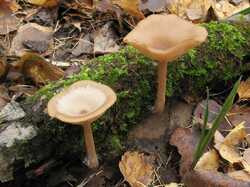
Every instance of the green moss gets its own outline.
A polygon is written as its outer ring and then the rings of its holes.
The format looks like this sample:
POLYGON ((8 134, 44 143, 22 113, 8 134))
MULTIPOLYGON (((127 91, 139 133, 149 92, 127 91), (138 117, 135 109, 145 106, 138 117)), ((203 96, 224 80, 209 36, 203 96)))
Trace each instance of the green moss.
POLYGON ((207 24, 202 25, 208 29, 208 41, 198 48, 190 50, 188 53, 181 58, 177 60, 175 64, 171 64, 169 68, 168 83, 169 85, 167 94, 171 96, 174 94, 180 95, 184 92, 188 92, 197 95, 202 95, 207 86, 214 91, 222 91, 223 89, 240 75, 250 70, 250 66, 246 63, 246 59, 249 58, 250 50, 250 25, 234 25, 227 23, 212 22, 207 24))
MULTIPOLYGON (((35 99, 42 97, 50 98, 61 89, 79 80, 95 80, 108 85, 116 91, 118 98, 114 106, 109 110, 105 114, 102 118, 95 123, 94 127, 97 146, 99 153, 115 152, 119 152, 122 148, 128 132, 131 128, 139 123, 141 119, 147 115, 153 103, 155 95, 155 81, 156 65, 149 59, 145 57, 132 47, 126 47, 119 52, 99 57, 82 66, 81 72, 65 80, 61 80, 55 83, 51 83, 40 90, 35 97, 35 99), (99 151, 105 148, 105 151, 99 151)), ((226 23, 210 22, 212 23, 202 25, 209 31, 208 41, 198 48, 190 50, 187 54, 169 65, 168 70, 167 96, 180 96, 186 93, 198 95, 204 95, 207 86, 213 91, 223 91, 230 83, 240 75, 249 71, 249 65, 246 63, 250 53, 250 30, 249 26, 236 26, 226 23)), ((79 127, 75 127, 64 125, 57 120, 50 120, 46 114, 36 113, 32 113, 32 116, 28 117, 29 122, 37 125, 41 130, 44 142, 51 142, 51 144, 56 145, 55 152, 60 153, 79 149, 79 140, 81 133, 79 127), (35 115, 39 116, 36 119, 35 115)))

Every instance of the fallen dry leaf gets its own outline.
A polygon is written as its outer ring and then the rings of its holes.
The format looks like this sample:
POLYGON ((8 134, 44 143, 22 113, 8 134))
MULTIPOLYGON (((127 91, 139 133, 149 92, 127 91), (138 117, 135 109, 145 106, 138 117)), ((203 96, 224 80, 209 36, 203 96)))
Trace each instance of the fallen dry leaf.
POLYGON ((80 39, 79 40, 77 46, 72 50, 72 54, 76 57, 77 57, 83 54, 93 54, 93 42, 92 44, 90 34, 87 34, 87 35, 80 39))
POLYGON ((95 32, 94 37, 94 54, 103 54, 117 52, 120 48, 117 44, 115 40, 118 38, 114 32, 111 27, 111 23, 107 23, 97 31, 95 32))
POLYGON ((120 7, 126 12, 131 15, 136 17, 140 19, 143 19, 144 17, 143 13, 141 12, 139 8, 140 2, 140 0, 111 0, 112 4, 118 5, 120 7))
POLYGON ((225 138, 224 137, 217 129, 214 135, 214 146, 218 151, 220 146, 222 143, 223 143, 225 138))
POLYGON ((246 123, 244 122, 242 122, 239 124, 233 129, 232 130, 225 138, 223 144, 225 144, 231 146, 231 145, 234 146, 240 143, 247 135, 244 124, 246 123))
POLYGON ((11 13, 16 12, 20 7, 16 2, 15 0, 0 0, 0 16, 1 16, 11 13))
POLYGON ((14 15, 5 15, 0 17, 0 35, 5 35, 9 33, 18 29, 19 19, 14 15))
POLYGON ((219 152, 222 158, 223 158, 229 162, 233 164, 236 163, 238 163, 242 161, 242 158, 239 152, 236 147, 232 146, 229 146, 225 144, 221 144, 220 147, 219 152))
POLYGON ((41 26, 35 23, 27 23, 19 28, 17 35, 14 38, 11 45, 10 53, 13 55, 22 56, 28 49, 34 51, 34 52, 43 53, 48 50, 51 46, 53 42, 52 40, 53 34, 53 29, 49 27, 47 27, 41 26))
POLYGON ((245 81, 243 81, 241 82, 238 90, 238 94, 240 99, 242 100, 246 99, 250 99, 250 79, 249 79, 245 81))
POLYGON ((17 4, 15 0, 0 0, 0 35, 5 35, 9 33, 10 32, 17 30, 19 22, 19 19, 12 13, 15 12, 20 8, 18 4, 17 4))
POLYGON ((241 2, 238 6, 235 6, 232 4, 227 0, 222 0, 220 1, 212 1, 212 7, 216 16, 217 16, 217 19, 222 20, 227 18, 238 12, 247 8, 250 6, 249 0, 242 0, 242 4, 241 2))
POLYGON ((40 6, 45 7, 54 7, 58 5, 59 1, 60 0, 26 0, 27 2, 31 4, 40 6))
POLYGON ((196 21, 197 20, 202 21, 206 19, 206 16, 208 11, 212 4, 211 1, 213 0, 198 0, 194 1, 190 0, 172 0, 169 5, 168 8, 169 9, 171 13, 177 14, 179 16, 183 18, 187 18, 192 21, 196 21))
POLYGON ((250 182, 250 174, 243 170, 240 170, 236 171, 227 173, 229 176, 235 179, 244 181, 249 182, 250 182))
POLYGON ((49 63, 44 59, 40 56, 34 53, 25 53, 21 58, 20 62, 19 62, 21 67, 22 65, 22 72, 24 75, 25 76, 32 79, 37 85, 44 84, 45 84, 49 81, 55 81, 63 77, 64 76, 64 72, 59 68, 49 63))
POLYGON ((213 149, 209 151, 205 153, 204 153, 197 163, 195 167, 195 170, 206 170, 217 171, 219 167, 219 156, 216 150, 213 149))
POLYGON ((122 157, 121 161, 119 162, 119 166, 120 170, 123 175, 125 180, 133 187, 145 187, 149 185, 152 182, 153 178, 153 167, 148 158, 142 152, 141 154, 137 152, 126 152, 122 157))
POLYGON ((233 163, 237 163, 241 161, 242 159, 242 158, 236 146, 243 140, 244 140, 247 135, 246 133, 244 123, 246 122, 243 122, 238 125, 225 137, 224 141, 220 144, 221 145, 216 147, 218 150, 221 156, 228 161, 233 164, 233 163))

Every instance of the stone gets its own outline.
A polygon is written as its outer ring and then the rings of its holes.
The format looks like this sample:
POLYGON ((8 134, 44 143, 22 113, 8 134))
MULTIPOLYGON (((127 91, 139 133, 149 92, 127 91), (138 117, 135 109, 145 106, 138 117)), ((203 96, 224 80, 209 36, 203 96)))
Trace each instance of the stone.
POLYGON ((29 140, 36 136, 37 132, 35 128, 33 126, 29 125, 23 125, 22 123, 18 122, 9 122, 11 123, 7 123, 1 124, 0 133, 0 180, 1 182, 5 182, 13 179, 13 173, 14 167, 13 165, 16 159, 20 159, 18 155, 19 155, 18 143, 29 140))

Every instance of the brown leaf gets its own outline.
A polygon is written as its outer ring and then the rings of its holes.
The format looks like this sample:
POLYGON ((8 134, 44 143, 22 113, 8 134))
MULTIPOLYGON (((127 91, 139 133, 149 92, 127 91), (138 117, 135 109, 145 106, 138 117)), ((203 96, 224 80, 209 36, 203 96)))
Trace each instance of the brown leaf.
POLYGON ((44 84, 45 84, 49 81, 55 81, 63 77, 64 76, 64 72, 59 68, 49 63, 44 59, 40 56, 34 53, 26 53, 21 57, 20 64, 22 64, 24 77, 25 76, 32 79, 37 85, 44 84))
POLYGON ((129 14, 136 17, 140 19, 143 19, 144 17, 143 13, 139 10, 139 5, 140 1, 138 0, 111 0, 112 3, 119 6, 120 7, 129 14))
POLYGON ((198 171, 194 171, 188 172, 186 176, 184 178, 184 182, 186 186, 187 187, 249 187, 250 185, 250 183, 239 180, 234 179, 225 174, 219 172, 213 171, 200 170, 198 171))
POLYGON ((241 82, 239 87, 238 92, 239 97, 241 100, 246 99, 250 99, 250 79, 249 79, 245 81, 243 81, 241 82))
POLYGON ((133 187, 145 187, 149 185, 152 182, 153 178, 153 167, 148 158, 143 154, 141 154, 137 152, 126 152, 122 157, 121 161, 119 162, 119 166, 120 170, 123 175, 125 180, 133 187))
POLYGON ((209 151, 205 153, 204 153, 197 163, 195 167, 195 170, 206 170, 217 171, 219 167, 219 156, 217 152, 215 152, 217 151, 213 149, 209 151))
POLYGON ((52 40, 53 32, 52 28, 41 26, 35 23, 28 23, 19 28, 17 35, 14 38, 11 45, 10 53, 13 55, 21 56, 26 52, 28 48, 36 52, 41 52, 41 53, 47 50, 52 44, 52 40))
POLYGON ((117 45, 116 41, 117 37, 114 31, 112 30, 111 23, 107 23, 97 31, 95 32, 94 37, 94 54, 103 54, 116 52, 118 51, 120 47, 117 45))
POLYGON ((20 7, 16 2, 15 0, 0 0, 0 16, 7 15, 5 14, 10 14, 17 11, 20 7))
POLYGON ((13 16, 13 12, 17 11, 20 7, 19 6, 16 2, 15 0, 0 0, 0 35, 5 35, 9 33, 10 32, 17 30, 19 22, 19 20, 14 14, 13 16))
POLYGON ((196 146, 199 140, 199 138, 198 134, 193 131, 191 130, 193 129, 183 128, 177 128, 172 135, 170 140, 170 144, 175 146, 178 148, 178 152, 179 152, 181 156, 180 173, 180 174, 182 177, 192 169, 193 155, 196 148, 196 146))

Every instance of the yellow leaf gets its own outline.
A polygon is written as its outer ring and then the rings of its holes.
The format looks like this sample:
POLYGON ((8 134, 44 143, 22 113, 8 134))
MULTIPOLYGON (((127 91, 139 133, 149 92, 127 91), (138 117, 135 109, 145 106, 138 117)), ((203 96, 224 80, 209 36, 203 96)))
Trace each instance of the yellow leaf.
POLYGON ((118 5, 120 7, 129 14, 136 17, 140 19, 143 19, 144 17, 143 13, 140 11, 139 6, 140 1, 138 0, 112 0, 112 4, 118 5))
POLYGON ((217 171, 217 170, 219 167, 219 156, 216 151, 216 149, 215 151, 214 149, 210 151, 205 153, 200 159, 197 163, 195 167, 195 170, 204 170, 217 171))
POLYGON ((250 99, 250 79, 249 79, 245 81, 243 81, 241 82, 238 90, 238 94, 240 99, 250 99))
POLYGON ((247 135, 244 124, 246 122, 242 122, 233 129, 225 138, 223 142, 219 145, 217 144, 216 148, 217 148, 221 156, 228 161, 233 164, 233 163, 237 163, 242 161, 242 157, 237 149, 237 144, 239 144, 247 135))
POLYGON ((120 170, 123 175, 125 180, 133 187, 145 187, 149 185, 152 182, 153 178, 153 167, 150 162, 150 158, 149 157, 144 155, 137 152, 126 152, 122 157, 121 161, 119 162, 119 166, 120 170))

